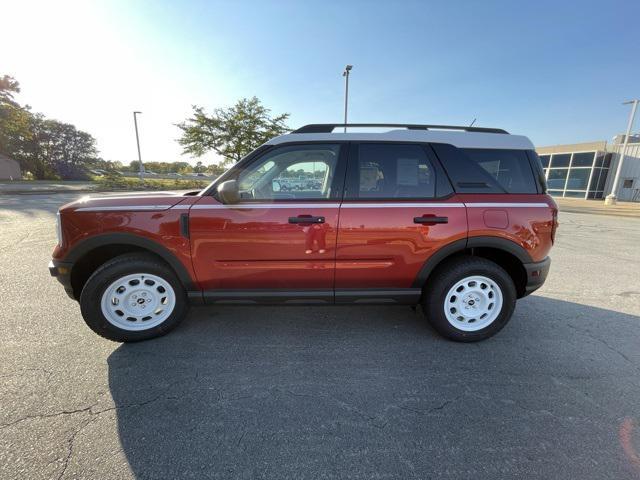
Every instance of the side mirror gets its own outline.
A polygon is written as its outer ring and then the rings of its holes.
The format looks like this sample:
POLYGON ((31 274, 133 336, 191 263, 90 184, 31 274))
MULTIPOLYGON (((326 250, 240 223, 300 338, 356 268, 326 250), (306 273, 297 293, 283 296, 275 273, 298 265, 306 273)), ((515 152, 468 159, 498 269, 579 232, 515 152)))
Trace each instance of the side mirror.
POLYGON ((219 199, 223 204, 234 204, 240 202, 240 195, 238 185, 236 180, 229 180, 224 182, 223 182, 217 186, 217 191, 219 199))
POLYGON ((279 181, 277 180, 273 180, 272 183, 272 191, 277 193, 281 191, 281 185, 279 181))

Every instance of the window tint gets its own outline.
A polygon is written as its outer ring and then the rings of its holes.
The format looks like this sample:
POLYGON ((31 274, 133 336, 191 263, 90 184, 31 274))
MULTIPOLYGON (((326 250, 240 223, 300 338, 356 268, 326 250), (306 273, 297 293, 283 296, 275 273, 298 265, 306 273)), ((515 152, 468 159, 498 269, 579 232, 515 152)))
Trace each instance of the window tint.
POLYGON ((572 168, 569 172, 568 180, 566 187, 567 190, 586 190, 590 174, 592 169, 586 168, 578 168, 576 169, 572 168))
POLYGON ((362 198, 434 198, 436 189, 436 173, 422 146, 416 145, 390 144, 360 144, 357 162, 355 162, 356 171, 353 176, 356 184, 354 190, 349 192, 349 197, 362 198))
POLYGON ((568 167, 570 162, 571 156, 571 154, 554 154, 551 159, 551 167, 553 168, 564 167, 568 167))
POLYGON ((590 167, 593 165, 595 152, 585 152, 583 153, 574 153, 572 161, 572 167, 590 167))
POLYGON ((530 161, 530 165, 532 169, 539 188, 538 193, 546 193, 547 189, 546 178, 546 171, 548 170, 543 168, 541 159, 534 150, 526 151, 530 161))
POLYGON ((536 184, 526 151, 522 150, 488 149, 461 149, 469 160, 480 167, 501 187, 508 193, 537 193, 536 184))
POLYGON ((318 144, 282 147, 272 150, 256 161, 252 163, 239 174, 238 181, 241 197, 247 200, 314 199, 330 199, 333 178, 336 168, 339 154, 340 146, 335 144, 318 144))
POLYGON ((562 190, 564 189, 568 172, 568 169, 550 169, 547 180, 547 185, 549 189, 558 189, 562 190))
POLYGON ((540 155, 539 157, 541 161, 543 167, 546 168, 549 166, 550 159, 550 155, 540 155))
POLYGON ((596 189, 600 175, 601 175, 602 169, 598 168, 593 168, 593 173, 591 177, 591 181, 589 186, 589 190, 596 190, 596 189))

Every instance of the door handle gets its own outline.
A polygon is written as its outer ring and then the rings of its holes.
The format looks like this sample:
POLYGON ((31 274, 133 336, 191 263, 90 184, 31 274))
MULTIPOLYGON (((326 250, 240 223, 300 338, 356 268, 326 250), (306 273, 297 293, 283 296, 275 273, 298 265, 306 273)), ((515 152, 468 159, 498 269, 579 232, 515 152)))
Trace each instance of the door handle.
POLYGON ((448 217, 430 216, 425 216, 419 217, 414 217, 413 222, 417 224, 427 225, 446 224, 448 223, 448 217))
POLYGON ((288 222, 291 224, 321 224, 325 223, 325 217, 323 216, 300 215, 295 217, 289 217, 288 222))

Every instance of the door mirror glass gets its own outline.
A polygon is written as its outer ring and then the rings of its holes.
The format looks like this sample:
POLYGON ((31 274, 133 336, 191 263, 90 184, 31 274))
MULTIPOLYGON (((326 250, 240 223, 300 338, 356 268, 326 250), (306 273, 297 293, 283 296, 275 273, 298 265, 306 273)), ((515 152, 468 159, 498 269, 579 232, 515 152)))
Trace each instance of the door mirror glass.
POLYGON ((281 187, 280 182, 279 180, 273 180, 272 183, 272 191, 275 192, 279 192, 281 191, 281 187))
POLYGON ((224 182, 223 182, 217 186, 217 191, 219 199, 223 204, 234 204, 240 202, 240 195, 238 185, 236 180, 229 180, 224 182))

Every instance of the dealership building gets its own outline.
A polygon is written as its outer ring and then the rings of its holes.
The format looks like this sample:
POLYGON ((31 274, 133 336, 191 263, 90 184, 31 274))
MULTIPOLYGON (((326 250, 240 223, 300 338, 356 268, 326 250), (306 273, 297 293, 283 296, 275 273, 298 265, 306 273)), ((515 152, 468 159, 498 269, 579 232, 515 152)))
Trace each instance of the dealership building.
MULTIPOLYGON (((612 192, 616 169, 623 149, 624 135, 618 135, 610 144, 606 141, 542 147, 535 148, 541 159, 547 180, 548 189, 550 194, 556 196, 589 199, 602 199, 612 192)), ((618 200, 640 202, 640 135, 630 135, 625 157, 620 176, 618 191, 618 200)))

